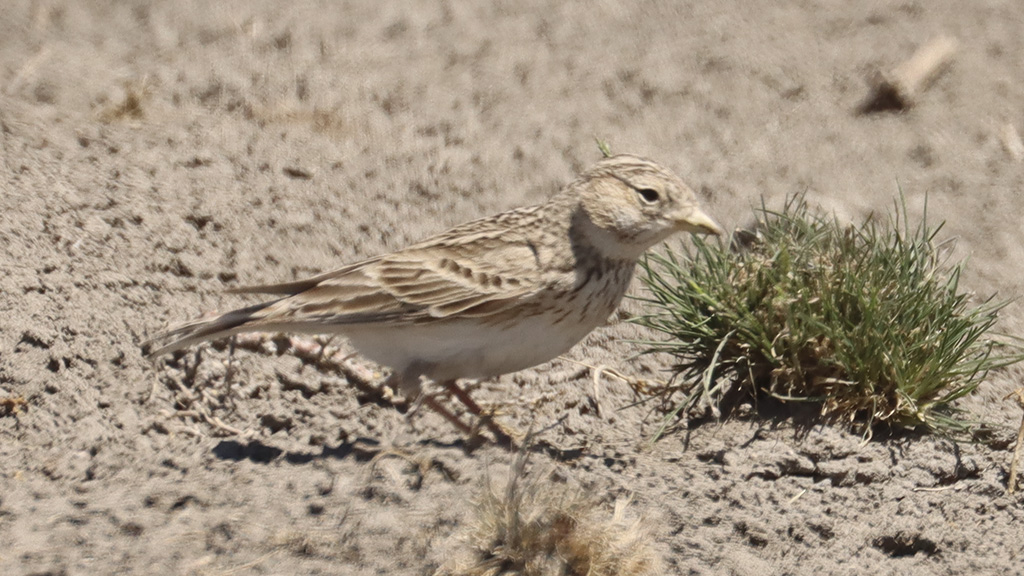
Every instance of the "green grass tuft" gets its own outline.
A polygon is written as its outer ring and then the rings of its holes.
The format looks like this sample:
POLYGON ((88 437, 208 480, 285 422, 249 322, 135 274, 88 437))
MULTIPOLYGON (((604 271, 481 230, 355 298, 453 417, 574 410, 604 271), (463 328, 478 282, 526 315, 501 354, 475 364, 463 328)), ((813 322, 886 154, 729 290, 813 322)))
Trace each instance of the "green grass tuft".
POLYGON ((951 404, 973 391, 990 370, 1021 360, 1018 348, 1012 348, 990 335, 1003 304, 990 298, 977 304, 959 288, 962 264, 949 265, 944 255, 949 252, 934 240, 941 227, 910 226, 902 203, 883 225, 870 218, 859 226, 846 226, 810 210, 802 196, 787 200, 781 211, 757 210, 758 232, 733 235, 731 248, 716 241, 696 238, 691 246, 646 258, 641 277, 650 294, 643 299, 654 311, 634 320, 671 337, 664 341, 646 342, 651 352, 668 352, 676 357, 672 382, 662 393, 683 401, 672 400, 670 418, 703 405, 716 415, 725 392, 740 390, 748 397, 764 394, 779 400, 818 403, 825 421, 846 422, 869 433, 880 423, 897 428, 925 427, 944 432, 964 432, 971 426, 951 404))

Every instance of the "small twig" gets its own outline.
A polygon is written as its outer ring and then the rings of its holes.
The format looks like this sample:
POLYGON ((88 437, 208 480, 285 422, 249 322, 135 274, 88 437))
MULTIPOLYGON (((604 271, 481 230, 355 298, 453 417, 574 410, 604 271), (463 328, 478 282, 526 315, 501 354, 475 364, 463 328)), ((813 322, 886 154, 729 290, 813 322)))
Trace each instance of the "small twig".
POLYGON ((911 490, 914 492, 939 492, 954 489, 960 489, 955 485, 945 485, 947 486, 931 487, 916 487, 911 490))
MULTIPOLYGON (((202 421, 213 428, 229 434, 241 437, 245 437, 249 434, 246 431, 236 428, 225 423, 217 417, 211 415, 205 407, 197 403, 192 409, 186 410, 178 410, 168 414, 165 413, 165 417, 172 417, 183 420, 188 419, 195 421, 202 421)), ((194 433, 198 436, 203 436, 199 433, 194 433)))
MULTIPOLYGON (((423 456, 418 456, 397 448, 392 447, 380 451, 374 455, 370 461, 367 473, 368 477, 377 471, 379 463, 385 458, 390 457, 398 458, 416 467, 416 472, 417 476, 414 481, 414 486, 418 489, 422 484, 425 477, 438 463, 434 458, 423 456)), ((393 480, 400 480, 393 476, 393 480)))
POLYGON ((1003 145, 1012 160, 1019 162, 1024 161, 1024 142, 1013 123, 1006 123, 1003 127, 1000 134, 1003 145))
POLYGON ((912 106, 917 98, 950 63, 958 45, 958 40, 949 36, 941 36, 932 40, 917 50, 912 57, 897 66, 887 73, 878 73, 871 92, 860 108, 861 114, 891 110, 904 110, 912 106))
MULTIPOLYGON (((708 366, 705 370, 703 375, 702 382, 705 397, 716 421, 721 418, 721 412, 718 402, 713 401, 713 390, 718 391, 721 386, 717 384, 713 389, 710 384, 714 381, 713 377, 715 368, 720 365, 720 360, 722 352, 730 338, 736 334, 735 329, 727 333, 721 341, 716 349, 708 366)), ((799 366, 799 362, 795 365, 799 366)))
MULTIPOLYGON (((1011 462, 1007 487, 1008 494, 1013 494, 1017 488, 1017 484, 1018 466, 1022 449, 1022 445, 1024 445, 1024 415, 1022 415, 1021 424, 1017 436, 1014 450, 1011 462)), ((1004 398, 1005 401, 1014 396, 1022 409, 1024 409, 1024 388, 1019 388, 1004 398)))
POLYGON ((654 381, 652 387, 652 381, 633 377, 626 376, 616 369, 606 365, 595 366, 574 360, 566 358, 567 361, 589 368, 592 372, 592 380, 596 394, 599 385, 603 376, 608 375, 628 385, 637 395, 653 395, 652 388, 663 388, 667 386, 665 382, 654 381))
POLYGON ((223 571, 219 572, 217 576, 231 576, 240 572, 247 571, 263 563, 267 560, 281 552, 280 550, 273 550, 248 563, 239 565, 223 571))
POLYGON ((149 394, 143 401, 144 404, 147 404, 155 398, 156 398, 158 392, 158 388, 160 384, 160 379, 154 379, 150 388, 149 394))
POLYGON ((206 423, 216 428, 233 435, 244 437, 247 435, 246 431, 236 428, 225 423, 217 417, 205 414, 203 414, 203 418, 206 423))

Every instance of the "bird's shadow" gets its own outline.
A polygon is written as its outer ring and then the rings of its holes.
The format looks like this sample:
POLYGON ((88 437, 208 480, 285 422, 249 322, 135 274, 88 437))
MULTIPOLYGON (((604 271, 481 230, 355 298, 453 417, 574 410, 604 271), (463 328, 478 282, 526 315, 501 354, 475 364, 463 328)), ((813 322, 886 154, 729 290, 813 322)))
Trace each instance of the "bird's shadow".
POLYGON ((241 441, 237 440, 223 440, 212 449, 212 454, 219 459, 238 462, 246 460, 255 463, 264 464, 280 460, 293 464, 305 464, 316 460, 337 459, 353 459, 357 461, 368 461, 380 452, 380 443, 373 440, 360 438, 353 441, 347 441, 335 446, 322 446, 319 452, 308 451, 288 451, 258 440, 241 441))
MULTIPOLYGON (((211 451, 214 456, 221 460, 238 462, 247 460, 259 464, 266 464, 276 461, 299 465, 317 461, 350 459, 356 462, 369 462, 381 454, 393 449, 372 438, 359 437, 333 446, 324 446, 318 451, 290 451, 267 444, 259 440, 240 441, 236 440, 222 440, 211 451)), ((543 440, 529 445, 528 450, 534 453, 543 454, 556 461, 567 462, 579 459, 583 454, 583 448, 562 449, 543 440)), ((449 450, 454 449, 462 451, 469 455, 482 446, 477 441, 461 439, 449 442, 443 442, 432 439, 425 439, 416 443, 422 447, 431 447, 449 450)))
MULTIPOLYGON (((377 440, 370 438, 359 437, 333 446, 324 446, 318 451, 289 451, 265 443, 259 440, 240 441, 236 440, 222 440, 211 451, 214 456, 221 460, 237 462, 247 460, 254 463, 265 464, 279 460, 292 464, 303 464, 331 459, 338 460, 350 459, 356 462, 368 462, 383 453, 393 449, 377 440)), ((478 446, 463 440, 448 442, 427 439, 417 443, 418 445, 446 449, 458 449, 471 454, 478 446)))

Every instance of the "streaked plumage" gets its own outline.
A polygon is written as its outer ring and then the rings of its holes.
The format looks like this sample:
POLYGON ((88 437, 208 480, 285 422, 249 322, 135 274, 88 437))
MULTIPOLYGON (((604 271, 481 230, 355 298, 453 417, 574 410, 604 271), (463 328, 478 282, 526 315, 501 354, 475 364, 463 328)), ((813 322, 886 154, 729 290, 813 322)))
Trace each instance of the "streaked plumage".
POLYGON ((547 202, 473 221, 398 251, 366 260, 306 280, 238 289, 233 292, 271 294, 279 298, 211 318, 193 321, 158 336, 151 342, 168 342, 148 353, 152 358, 196 343, 248 331, 344 334, 364 356, 393 369, 392 381, 410 398, 419 395, 421 375, 452 388, 457 378, 488 378, 540 364, 562 354, 610 316, 626 292, 641 253, 676 232, 721 233, 719 227, 698 208, 695 194, 675 174, 651 161, 627 154, 601 160, 547 202))

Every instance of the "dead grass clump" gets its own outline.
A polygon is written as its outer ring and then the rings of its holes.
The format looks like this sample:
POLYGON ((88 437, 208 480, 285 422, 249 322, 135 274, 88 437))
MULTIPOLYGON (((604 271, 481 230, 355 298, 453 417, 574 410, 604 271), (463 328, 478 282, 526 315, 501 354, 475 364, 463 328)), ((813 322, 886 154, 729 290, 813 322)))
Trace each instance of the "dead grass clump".
POLYGON ((550 477, 531 480, 525 476, 525 456, 521 455, 512 468, 507 482, 500 490, 489 480, 476 502, 476 515, 460 538, 465 548, 436 574, 448 576, 497 576, 502 575, 533 576, 638 576, 660 574, 662 565, 651 535, 639 519, 628 514, 628 499, 618 499, 611 514, 595 499, 550 477))
POLYGON ((154 90, 153 82, 148 77, 137 80, 125 82, 122 87, 109 97, 101 106, 98 113, 99 121, 106 123, 110 123, 121 120, 140 120, 145 117, 145 105, 150 99, 154 90))

